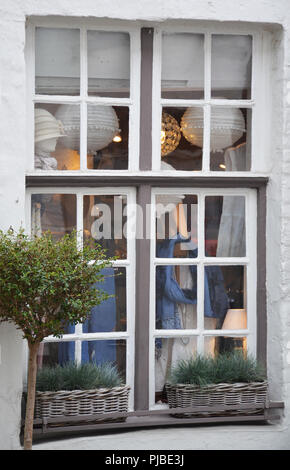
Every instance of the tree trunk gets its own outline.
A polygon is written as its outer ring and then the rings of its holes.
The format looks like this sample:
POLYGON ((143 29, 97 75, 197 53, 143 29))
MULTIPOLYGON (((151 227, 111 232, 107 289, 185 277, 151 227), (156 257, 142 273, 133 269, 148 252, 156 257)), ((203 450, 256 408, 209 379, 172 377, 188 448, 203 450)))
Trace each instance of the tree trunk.
POLYGON ((27 393, 26 414, 25 418, 24 441, 24 450, 32 450, 33 426, 34 415, 35 399, 36 378, 37 372, 37 355, 40 343, 29 343, 29 355, 28 374, 27 393))

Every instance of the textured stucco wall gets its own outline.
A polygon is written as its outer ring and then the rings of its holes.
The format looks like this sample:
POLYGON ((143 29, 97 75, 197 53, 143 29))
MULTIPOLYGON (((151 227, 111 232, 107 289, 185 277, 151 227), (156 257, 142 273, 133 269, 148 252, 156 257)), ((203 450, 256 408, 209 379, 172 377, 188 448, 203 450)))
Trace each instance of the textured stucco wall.
MULTIPOLYGON (((290 362, 289 358, 290 346, 290 142, 290 21, 289 0, 211 0, 207 1, 193 0, 113 0, 106 2, 99 0, 7 0, 1 0, 0 11, 0 107, 1 111, 0 128, 1 145, 0 150, 0 227, 5 229, 11 225, 17 227, 24 221, 25 127, 25 61, 24 54, 26 17, 53 15, 83 17, 115 18, 127 20, 136 20, 164 21, 170 19, 202 20, 261 23, 268 24, 268 28, 275 30, 273 38, 274 59, 272 69, 273 86, 272 91, 272 108, 271 179, 268 189, 267 258, 268 330, 268 358, 272 398, 284 400, 286 405, 283 422, 267 431, 267 439, 262 427, 255 435, 254 448, 265 448, 266 442, 273 442, 272 448, 290 448, 290 362), (273 433, 273 440, 269 439, 269 434, 273 433), (277 25, 281 25, 282 30, 277 29, 277 25)), ((22 371, 22 344, 21 337, 12 326, 2 325, 0 329, 1 360, 0 367, 0 448, 18 448, 18 441, 22 371)), ((239 427, 235 427, 234 440, 238 448, 242 443, 246 433, 239 433, 239 427)), ((218 433, 220 442, 227 443, 226 432, 221 428, 218 433)), ((198 447, 199 433, 193 430, 196 448, 203 448, 202 440, 198 447)))

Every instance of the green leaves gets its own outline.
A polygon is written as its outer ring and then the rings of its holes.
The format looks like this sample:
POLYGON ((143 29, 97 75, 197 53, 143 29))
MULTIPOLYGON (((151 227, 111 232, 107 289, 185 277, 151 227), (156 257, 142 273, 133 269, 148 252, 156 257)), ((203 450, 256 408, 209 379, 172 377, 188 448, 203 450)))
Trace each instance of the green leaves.
POLYGON ((100 284, 104 278, 101 272, 103 268, 111 264, 112 258, 107 259, 105 251, 99 246, 93 246, 85 243, 82 250, 78 249, 76 231, 55 241, 49 232, 45 233, 42 237, 28 237, 22 229, 17 233, 11 229, 6 233, 0 231, 0 321, 13 321, 23 332, 25 338, 30 342, 39 342, 48 335, 61 336, 65 331, 65 327, 68 322, 76 323, 85 321, 92 307, 100 303, 109 297, 107 293, 98 288, 92 288, 93 284, 100 284), (92 264, 92 260, 98 261, 92 264))
POLYGON ((245 356, 240 352, 234 352, 232 353, 226 353, 218 355, 214 358, 205 356, 197 355, 186 360, 180 360, 171 370, 169 382, 173 384, 192 384, 202 386, 215 383, 260 382, 265 380, 266 375, 263 367, 251 356, 245 356))
POLYGON ((110 388, 122 385, 122 379, 116 367, 113 363, 106 363, 99 365, 92 363, 87 363, 79 365, 73 362, 72 362, 64 365, 65 366, 44 367, 38 371, 37 377, 36 390, 41 391, 78 390, 86 390, 100 388, 110 388))

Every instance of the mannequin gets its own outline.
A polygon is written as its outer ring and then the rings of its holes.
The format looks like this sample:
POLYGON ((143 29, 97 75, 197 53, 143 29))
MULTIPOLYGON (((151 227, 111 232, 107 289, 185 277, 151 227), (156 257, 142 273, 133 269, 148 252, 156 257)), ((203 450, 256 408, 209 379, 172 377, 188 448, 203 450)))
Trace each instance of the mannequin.
POLYGON ((35 144, 35 169, 52 170, 57 170, 57 162, 56 158, 52 157, 51 153, 55 151, 56 146, 57 142, 57 138, 51 138, 39 142, 35 144))
POLYGON ((44 109, 40 108, 36 108, 35 111, 35 169, 52 170, 57 170, 57 160, 50 154, 55 151, 58 138, 65 135, 63 131, 62 123, 55 118, 51 113, 44 109))

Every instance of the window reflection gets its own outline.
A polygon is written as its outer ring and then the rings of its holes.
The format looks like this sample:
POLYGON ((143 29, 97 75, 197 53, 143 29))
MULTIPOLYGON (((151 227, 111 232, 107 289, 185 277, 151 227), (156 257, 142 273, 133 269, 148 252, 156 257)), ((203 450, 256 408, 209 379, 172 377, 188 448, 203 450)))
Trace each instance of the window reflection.
POLYGON ((126 340, 98 340, 96 341, 93 340, 89 341, 82 341, 81 359, 82 363, 91 362, 100 365, 106 363, 111 363, 115 364, 125 383, 126 379, 126 340))
POLYGON ((251 99, 251 82, 252 60, 252 40, 251 36, 243 35, 224 35, 212 35, 211 79, 212 83, 212 97, 218 98, 223 97, 227 99, 251 99))
POLYGON ((37 94, 62 95, 79 95, 80 91, 80 29, 47 28, 37 27, 35 34, 35 85, 37 94))
POLYGON ((162 37, 162 80, 161 84, 162 88, 162 98, 171 99, 202 99, 204 95, 204 36, 201 34, 179 33, 164 33, 162 37))
POLYGON ((247 338, 245 337, 215 336, 217 337, 206 336, 204 344, 205 344, 205 355, 209 355, 213 356, 224 353, 229 353, 237 351, 246 353, 247 349, 247 338))
POLYGON ((207 196, 205 199, 205 250, 206 256, 233 257, 242 257, 246 255, 245 226, 245 196, 230 196, 207 196))
POLYGON ((169 377, 171 367, 175 365, 180 359, 188 359, 197 353, 197 337, 186 337, 166 338, 157 338, 155 341, 155 393, 156 401, 166 401, 166 395, 164 391, 164 386, 169 377))
POLYGON ((50 231, 54 239, 58 239, 76 229, 76 196, 72 194, 33 194, 31 198, 31 231, 33 235, 39 236, 46 231, 50 231))
POLYGON ((205 266, 204 300, 205 329, 212 329, 235 330, 243 329, 247 328, 247 315, 246 310, 247 306, 246 289, 246 268, 243 266, 205 266), (206 324, 206 317, 214 319, 210 326, 206 324))
POLYGON ((122 195, 89 195, 84 197, 84 207, 83 218, 84 224, 84 238, 102 246, 106 251, 107 257, 116 256, 121 259, 127 258, 126 225, 127 218, 125 214, 127 203, 127 197, 122 195))
POLYGON ((128 33, 120 32, 92 31, 88 31, 87 35, 88 47, 88 94, 94 96, 121 97, 130 97, 130 37, 128 33))
POLYGON ((83 332, 87 333, 121 331, 126 331, 126 268, 109 267, 102 270, 101 273, 104 277, 104 282, 95 284, 93 287, 104 291, 112 297, 91 309, 90 316, 83 326, 83 332))

